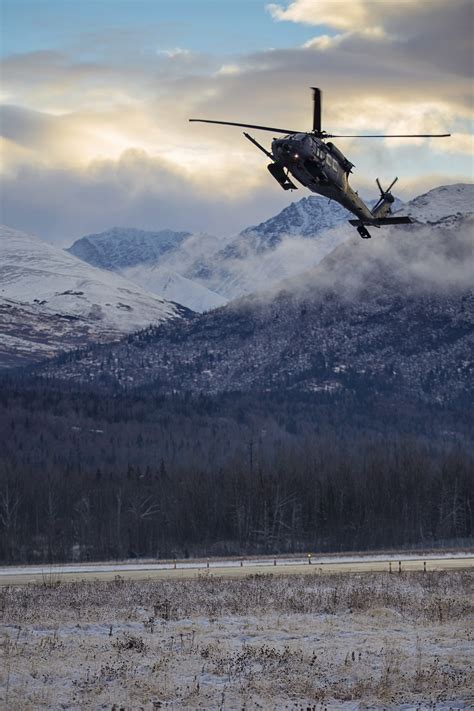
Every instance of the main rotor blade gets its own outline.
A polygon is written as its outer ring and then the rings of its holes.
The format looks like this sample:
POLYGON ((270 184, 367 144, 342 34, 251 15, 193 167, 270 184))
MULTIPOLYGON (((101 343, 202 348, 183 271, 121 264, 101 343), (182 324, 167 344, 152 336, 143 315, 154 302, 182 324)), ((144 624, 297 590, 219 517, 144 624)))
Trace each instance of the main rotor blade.
POLYGON ((448 133, 449 134, 397 134, 363 135, 358 135, 336 134, 325 134, 324 138, 339 138, 343 137, 360 138, 404 138, 433 137, 448 137, 452 135, 448 133))
POLYGON ((322 101, 322 93, 320 89, 312 86, 313 94, 313 130, 316 134, 321 132, 321 123, 322 101))
POLYGON ((293 134, 300 133, 299 131, 276 128, 266 126, 246 124, 247 123, 241 123, 222 121, 211 120, 197 119, 189 119, 190 122, 199 122, 215 124, 235 126, 269 131, 276 133, 289 134, 293 134))
POLYGON ((243 131, 243 135, 251 142, 257 147, 268 157, 273 161, 275 161, 273 154, 268 151, 251 136, 247 133, 243 131))
POLYGON ((392 182, 388 188, 386 192, 389 193, 392 188, 397 181, 398 181, 398 177, 395 177, 395 178, 392 182))

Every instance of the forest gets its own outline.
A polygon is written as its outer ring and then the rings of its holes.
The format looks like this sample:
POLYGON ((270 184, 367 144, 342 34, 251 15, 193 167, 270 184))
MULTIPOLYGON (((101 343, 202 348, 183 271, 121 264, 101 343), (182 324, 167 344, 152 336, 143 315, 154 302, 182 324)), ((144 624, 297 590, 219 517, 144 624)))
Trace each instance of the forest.
POLYGON ((0 379, 0 557, 1 563, 52 562, 146 557, 165 558, 211 555, 238 555, 471 545, 473 536, 474 453, 469 435, 469 414, 441 406, 437 411, 415 402, 390 406, 366 393, 228 393, 213 397, 186 393, 164 397, 151 388, 126 392, 44 381, 40 378, 11 374, 0 379))

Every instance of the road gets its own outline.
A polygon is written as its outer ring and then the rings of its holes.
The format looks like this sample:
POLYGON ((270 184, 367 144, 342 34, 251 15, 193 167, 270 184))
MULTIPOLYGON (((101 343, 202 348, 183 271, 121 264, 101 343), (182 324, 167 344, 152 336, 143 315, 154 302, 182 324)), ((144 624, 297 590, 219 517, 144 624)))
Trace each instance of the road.
POLYGON ((407 554, 326 557, 286 558, 199 560, 172 562, 151 561, 136 563, 108 563, 41 566, 9 566, 0 568, 0 586, 14 586, 32 583, 52 585, 61 582, 101 580, 113 580, 119 576, 124 579, 139 580, 190 579, 205 575, 216 577, 236 578, 259 574, 272 574, 276 575, 387 572, 395 573, 412 571, 466 569, 474 569, 474 553, 459 553, 457 554, 407 554))

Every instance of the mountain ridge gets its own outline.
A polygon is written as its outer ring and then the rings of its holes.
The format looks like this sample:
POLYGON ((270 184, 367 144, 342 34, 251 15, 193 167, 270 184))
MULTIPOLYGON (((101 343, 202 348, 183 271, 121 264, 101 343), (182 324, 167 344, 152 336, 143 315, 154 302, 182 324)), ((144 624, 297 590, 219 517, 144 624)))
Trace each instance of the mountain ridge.
MULTIPOLYGON (((136 283, 162 296, 169 296, 160 290, 170 271, 175 275, 173 297, 178 302, 200 312, 214 308, 232 299, 265 287, 301 270, 302 252, 312 250, 311 263, 315 264, 341 240, 346 236, 326 231, 346 221, 351 215, 338 204, 316 195, 310 195, 290 204, 278 213, 260 224, 248 227, 235 236, 223 239, 200 236, 203 240, 202 249, 194 252, 194 258, 190 258, 188 247, 197 237, 190 233, 174 233, 170 230, 159 232, 149 232, 123 228, 113 228, 99 234, 86 236, 75 242, 68 250, 89 263, 119 272, 136 283), (157 240, 161 246, 164 234, 165 248, 156 249, 157 240), (187 280, 179 290, 179 277, 187 280), (208 289, 207 299, 202 289, 208 289), (155 278, 150 278, 153 269, 155 278)), ((398 200, 396 206, 402 205, 398 200)))
MULTIPOLYGON (((165 297, 169 294, 160 291, 173 273, 172 299, 196 311, 201 312, 217 307, 228 301, 253 292, 266 289, 317 264, 333 249, 351 237, 355 232, 346 222, 352 215, 335 202, 330 202, 320 196, 309 195, 285 207, 277 214, 258 224, 248 227, 235 236, 222 239, 207 235, 167 230, 156 232, 117 227, 99 234, 86 236, 76 241, 68 250, 87 261, 121 273, 138 285, 165 297), (101 254, 100 258, 95 254, 98 249, 101 254)), ((415 221, 432 222, 447 214, 456 215, 460 208, 465 211, 469 199, 473 200, 472 187, 463 183, 436 188, 410 201, 410 215, 415 221), (434 208, 433 198, 441 204, 434 208)), ((408 214, 403 203, 397 197, 392 209, 394 213, 408 214)), ((367 205, 372 206, 377 200, 368 200, 367 205)))
POLYGON ((120 339, 123 335, 153 323, 158 323, 171 318, 181 318, 189 312, 183 307, 149 293, 119 275, 93 267, 66 252, 30 235, 5 227, 0 227, 0 316, 2 331, 2 344, 0 348, 0 364, 11 366, 17 362, 31 362, 69 348, 77 348, 84 342, 120 339))
MULTIPOLYGON (((162 393, 186 390, 212 394, 229 391, 292 390, 319 392, 359 388, 386 392, 389 399, 406 398, 434 403, 469 397, 472 385, 472 345, 474 329, 474 297, 472 289, 474 215, 469 212, 455 216, 440 213, 436 225, 418 221, 411 225, 387 228, 371 240, 361 240, 356 236, 345 240, 309 272, 286 280, 266 292, 245 296, 203 316, 195 316, 186 323, 166 325, 135 335, 113 348, 113 370, 105 368, 110 349, 89 350, 73 361, 44 367, 48 376, 78 380, 94 380, 98 373, 119 385, 156 387, 162 393)), ((422 219, 428 206, 416 204, 406 206, 422 219)), ((447 191, 444 212, 449 211, 451 202, 447 191)))
POLYGON ((143 263, 153 262, 162 255, 190 236, 190 232, 180 232, 169 230, 150 231, 127 227, 113 227, 108 230, 83 236, 65 250, 93 266, 113 271, 143 263))

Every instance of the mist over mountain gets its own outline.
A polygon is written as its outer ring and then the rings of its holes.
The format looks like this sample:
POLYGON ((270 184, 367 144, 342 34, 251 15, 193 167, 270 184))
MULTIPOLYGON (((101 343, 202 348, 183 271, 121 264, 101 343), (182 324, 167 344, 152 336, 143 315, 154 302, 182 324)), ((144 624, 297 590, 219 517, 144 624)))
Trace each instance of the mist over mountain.
POLYGON ((417 222, 412 225, 391 227, 378 231, 372 241, 351 237, 325 257, 318 266, 267 291, 243 298, 187 322, 155 327, 111 348, 92 349, 82 354, 45 367, 44 372, 51 376, 89 382, 107 381, 135 386, 152 383, 162 393, 187 390, 212 394, 232 390, 248 391, 295 390, 306 392, 351 391, 355 386, 387 392, 391 398, 417 399, 433 403, 468 397, 472 387, 474 312, 472 277, 474 270, 473 232, 474 220, 472 213, 456 214, 472 191, 462 185, 439 189, 406 206, 417 222), (436 204, 438 220, 425 222, 436 204))
MULTIPOLYGON (((291 237, 312 239, 317 235, 333 227, 346 223, 353 215, 339 204, 317 195, 311 195, 291 204, 275 216, 255 226, 251 226, 244 230, 221 251, 222 256, 244 258, 250 252, 259 255, 276 248, 286 239, 291 237)), ((403 204, 397 197, 393 204, 393 211, 400 209, 403 204)), ((371 208, 377 201, 368 199, 367 203, 371 208)))
POLYGON ((262 223, 248 228, 232 239, 213 254, 201 256, 199 260, 189 266, 185 272, 187 276, 230 300, 248 294, 264 291, 286 278, 297 274, 319 263, 323 257, 348 237, 349 232, 332 232, 330 228, 347 222, 350 214, 337 204, 316 196, 310 196, 288 206, 277 215, 262 223))
POLYGON ((1 226, 0 231, 0 323, 2 335, 0 349, 0 366, 9 366, 32 362, 69 349, 81 347, 88 343, 115 340, 132 331, 173 318, 180 318, 187 313, 186 309, 148 292, 119 275, 93 267, 62 250, 35 237, 1 226))
MULTIPOLYGON (((258 225, 249 227, 235 237, 223 238, 167 230, 155 232, 116 227, 106 232, 86 236, 74 242, 68 251, 94 266, 117 271, 137 284, 165 298, 169 298, 200 313, 224 304, 230 299, 265 289, 283 279, 298 273, 317 263, 330 251, 347 237, 346 233, 328 232, 329 228, 346 223, 350 215, 344 208, 319 196, 311 195, 291 204, 276 215, 258 225)), ((395 209, 403 204, 397 199, 395 209)))
POLYGON ((88 235, 75 241, 67 251, 88 263, 101 268, 119 273, 132 282, 156 295, 176 302, 194 311, 203 312, 224 304, 228 299, 199 283, 183 275, 190 264, 194 264, 200 256, 198 239, 205 253, 206 246, 211 253, 217 248, 218 239, 204 235, 193 235, 188 232, 175 232, 167 229, 157 232, 115 227, 102 233, 88 235))
MULTIPOLYGON (((282 292, 290 293, 293 299, 316 301, 325 290, 334 291, 336 300, 346 308, 348 298, 359 304, 360 283, 364 285, 370 309, 376 309, 375 298, 404 299, 422 284, 435 290, 438 297, 469 286, 472 269, 469 216, 474 201, 473 186, 460 184, 437 188, 403 206, 400 211, 411 216, 414 226, 372 229, 373 239, 366 242, 359 239, 341 211, 320 198, 311 196, 293 204, 268 221, 244 231, 223 246, 219 238, 209 235, 171 232, 147 233, 138 230, 112 231, 75 242, 75 251, 92 249, 93 258, 109 265, 109 270, 94 269, 71 255, 39 240, 4 228, 1 239, 2 261, 1 315, 3 332, 2 363, 33 362, 61 351, 105 340, 114 340, 125 334, 185 312, 168 301, 178 302, 200 313, 223 306, 231 296, 254 293, 250 300, 238 302, 240 310, 250 304, 271 303, 282 292), (341 223, 327 229, 327 224, 341 219, 341 223), (451 237, 441 239, 441 232, 451 237)), ((222 318, 222 324, 237 308, 232 304, 222 318)), ((149 373, 135 376, 139 381, 155 377, 149 373)), ((233 387, 230 382, 215 387, 233 387)))

